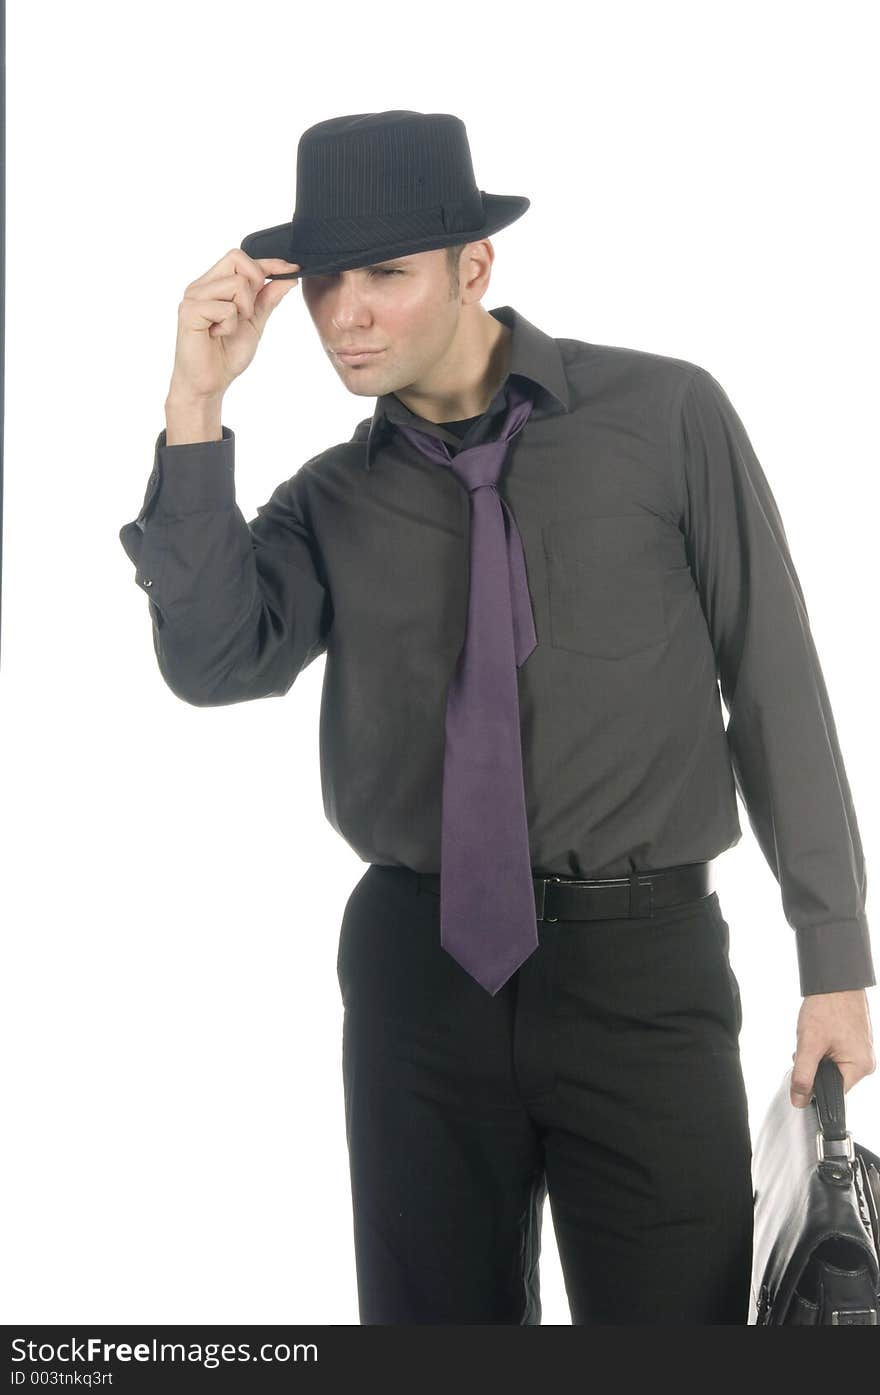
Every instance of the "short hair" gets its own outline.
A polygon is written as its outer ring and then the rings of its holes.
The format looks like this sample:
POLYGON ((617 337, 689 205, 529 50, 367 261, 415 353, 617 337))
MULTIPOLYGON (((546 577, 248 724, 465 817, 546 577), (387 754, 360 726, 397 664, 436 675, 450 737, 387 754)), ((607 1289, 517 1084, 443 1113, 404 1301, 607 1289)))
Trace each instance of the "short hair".
POLYGON ((462 243, 446 247, 450 292, 451 299, 458 295, 460 287, 459 264, 461 253, 468 244, 462 243))

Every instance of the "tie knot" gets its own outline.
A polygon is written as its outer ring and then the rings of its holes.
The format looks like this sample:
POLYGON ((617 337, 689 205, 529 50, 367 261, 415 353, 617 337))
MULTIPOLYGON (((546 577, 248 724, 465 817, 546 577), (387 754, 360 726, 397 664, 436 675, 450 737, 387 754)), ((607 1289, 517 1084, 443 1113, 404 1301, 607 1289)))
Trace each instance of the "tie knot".
POLYGON ((427 433, 398 423, 398 430, 428 458, 449 466, 469 492, 484 486, 496 484, 506 457, 511 440, 524 426, 532 410, 533 398, 520 384, 509 382, 507 390, 508 409, 499 431, 494 438, 481 444, 461 450, 453 457, 445 443, 427 433))
POLYGON ((509 444, 507 440, 494 440, 460 451, 449 460, 449 467, 457 476, 469 492, 479 488, 496 484, 506 457, 509 444))

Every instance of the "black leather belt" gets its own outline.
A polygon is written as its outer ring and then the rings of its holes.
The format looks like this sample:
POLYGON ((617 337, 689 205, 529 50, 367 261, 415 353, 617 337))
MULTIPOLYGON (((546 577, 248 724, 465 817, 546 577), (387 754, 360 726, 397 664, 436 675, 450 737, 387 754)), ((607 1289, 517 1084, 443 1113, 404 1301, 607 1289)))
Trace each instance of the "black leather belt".
MULTIPOLYGON (((680 903, 710 896, 713 892, 713 863, 709 861, 635 873, 627 877, 582 880, 552 875, 546 876, 532 875, 538 920, 549 921, 649 917, 657 910, 680 903)), ((440 873, 416 873, 418 891, 427 891, 440 896, 440 873)))

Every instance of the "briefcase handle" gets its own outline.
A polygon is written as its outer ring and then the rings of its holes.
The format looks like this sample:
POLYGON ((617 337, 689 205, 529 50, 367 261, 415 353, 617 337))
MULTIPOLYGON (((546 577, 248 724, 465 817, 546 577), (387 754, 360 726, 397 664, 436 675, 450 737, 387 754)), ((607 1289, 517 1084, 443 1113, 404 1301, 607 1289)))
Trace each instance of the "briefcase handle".
POLYGON ((853 1157, 853 1146, 851 1137, 846 1128, 845 1105, 845 1094, 842 1074, 836 1062, 830 1056, 821 1058, 817 1068, 813 1088, 821 1132, 817 1140, 821 1158, 829 1155, 853 1157), (829 1143, 839 1145, 825 1149, 824 1145, 829 1143))
POLYGON ((820 1126, 816 1139, 820 1170, 826 1160, 830 1165, 828 1174, 836 1179, 836 1169, 845 1157, 851 1166, 860 1211, 873 1240, 876 1257, 880 1260, 880 1157, 862 1144, 856 1145, 845 1124, 845 1096, 842 1073, 831 1057, 823 1057, 817 1069, 813 1090, 820 1126))

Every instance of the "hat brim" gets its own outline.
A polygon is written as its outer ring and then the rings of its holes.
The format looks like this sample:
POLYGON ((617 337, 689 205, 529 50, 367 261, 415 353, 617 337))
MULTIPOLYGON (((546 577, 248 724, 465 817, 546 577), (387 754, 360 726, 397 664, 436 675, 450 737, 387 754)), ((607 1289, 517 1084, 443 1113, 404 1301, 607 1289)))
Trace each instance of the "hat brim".
POLYGON ((479 229, 442 233, 419 239, 404 239, 370 248, 367 252, 323 257, 297 250, 295 220, 250 233, 240 243, 241 249, 254 260, 280 258, 298 265, 298 272, 267 274, 269 279, 296 279, 377 264, 397 257, 483 239, 515 221, 528 210, 531 200, 524 196, 507 196, 482 192, 482 202, 485 215, 483 225, 479 229))

